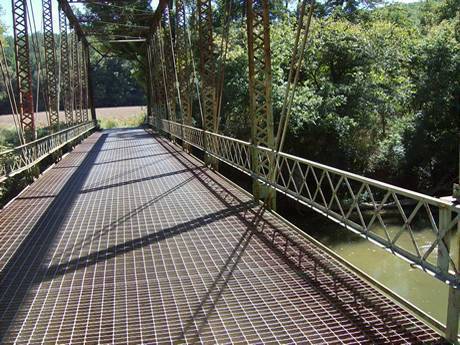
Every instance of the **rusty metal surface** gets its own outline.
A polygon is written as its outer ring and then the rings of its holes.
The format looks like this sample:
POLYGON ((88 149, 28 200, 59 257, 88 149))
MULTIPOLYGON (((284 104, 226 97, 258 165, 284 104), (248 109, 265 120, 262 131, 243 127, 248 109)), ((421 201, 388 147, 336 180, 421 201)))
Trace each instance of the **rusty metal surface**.
POLYGON ((439 336, 337 263, 268 211, 264 212, 249 197, 223 178, 211 172, 199 162, 162 139, 152 137, 140 128, 95 133, 43 176, 0 213, 0 342, 5 343, 159 343, 182 342, 213 343, 290 343, 427 343, 439 341, 439 336))
POLYGON ((43 35, 43 43, 45 56, 46 76, 46 98, 47 100, 46 105, 48 112, 50 126, 55 129, 59 128, 59 110, 58 73, 58 69, 55 39, 53 29, 53 21, 52 0, 42 0, 43 35))
POLYGON ((63 10, 60 7, 59 11, 59 15, 60 43, 60 64, 61 72, 62 76, 60 80, 62 95, 63 106, 65 115, 66 124, 70 125, 74 122, 73 115, 73 105, 71 85, 70 62, 70 52, 68 34, 68 29, 67 18, 63 10))
POLYGON ((32 78, 30 62, 28 23, 28 13, 26 0, 12 0, 13 25, 14 35, 14 46, 16 66, 16 75, 18 84, 20 121, 21 129, 23 130, 26 141, 32 141, 36 138, 34 116, 34 107, 32 83, 32 78))

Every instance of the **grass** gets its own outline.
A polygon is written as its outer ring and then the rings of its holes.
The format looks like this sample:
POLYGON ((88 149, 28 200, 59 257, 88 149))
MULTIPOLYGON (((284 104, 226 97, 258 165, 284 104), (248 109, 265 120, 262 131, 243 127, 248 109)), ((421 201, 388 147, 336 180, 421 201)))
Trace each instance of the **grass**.
POLYGON ((0 152, 20 145, 20 142, 16 131, 14 127, 3 127, 1 128, 0 129, 0 152))
POLYGON ((102 118, 100 121, 100 127, 103 129, 119 128, 136 127, 141 126, 144 122, 145 118, 145 114, 140 114, 126 119, 110 118, 102 118))
MULTIPOLYGON (((10 200, 20 192, 24 188, 33 181, 34 177, 38 176, 40 172, 55 161, 57 157, 50 156, 39 164, 31 169, 8 179, 2 183, 0 183, 0 209, 10 200)), ((137 127, 143 125, 146 114, 142 113, 126 118, 123 118, 112 117, 100 119, 100 127, 103 129, 130 127, 137 127)), ((14 127, 10 126, 8 127, 0 127, 0 152, 20 145, 19 139, 16 131, 14 127)), ((48 128, 39 128, 37 135, 41 137, 50 133, 48 128)), ((72 149, 69 147, 64 149, 66 150, 72 149)), ((61 151, 57 154, 60 155, 61 151)))

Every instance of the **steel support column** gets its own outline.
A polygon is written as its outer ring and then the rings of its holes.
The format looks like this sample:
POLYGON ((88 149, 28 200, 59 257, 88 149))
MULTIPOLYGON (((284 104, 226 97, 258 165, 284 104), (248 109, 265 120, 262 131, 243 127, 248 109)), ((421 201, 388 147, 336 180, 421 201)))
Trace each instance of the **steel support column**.
POLYGON ((78 38, 75 31, 72 36, 72 60, 73 78, 72 87, 74 104, 75 116, 75 123, 82 123, 82 103, 81 105, 82 99, 81 84, 80 61, 79 46, 78 38))
POLYGON ((86 49, 85 45, 80 41, 80 49, 79 53, 80 65, 80 70, 81 92, 81 99, 82 119, 83 123, 88 121, 88 99, 87 78, 87 74, 86 55, 85 51, 86 49))
POLYGON ((92 79, 91 68, 91 62, 90 58, 89 45, 85 43, 84 44, 84 57, 86 64, 86 72, 87 94, 87 108, 90 110, 91 116, 92 121, 96 122, 97 118, 94 101, 94 96, 92 79))
POLYGON ((151 120, 153 112, 153 99, 152 95, 153 91, 152 84, 152 68, 151 55, 150 46, 151 42, 149 41, 148 41, 146 46, 147 66, 147 72, 145 75, 145 79, 147 91, 147 117, 145 122, 148 124, 152 121, 151 120))
POLYGON ((58 89, 56 51, 53 28, 52 7, 51 0, 42 0, 43 31, 44 35, 44 47, 46 71, 46 95, 49 117, 49 123, 52 129, 59 129, 58 89))
MULTIPOLYGON (((213 40, 212 5, 211 0, 197 0, 198 38, 198 46, 200 59, 199 68, 201 83, 201 103, 203 115, 203 128, 207 131, 214 132, 218 132, 216 86, 217 88, 216 77, 216 61, 213 48, 213 40)), ((207 155, 204 161, 214 169, 218 169, 218 160, 212 157, 207 155)), ((206 148, 211 150, 216 149, 211 147, 210 143, 205 143, 206 148)))
POLYGON ((216 104, 216 97, 215 60, 213 52, 212 10, 211 0, 197 0, 198 22, 198 46, 200 58, 199 70, 201 79, 201 93, 203 113, 204 120, 203 127, 205 130, 215 132, 217 131, 216 104))
POLYGON ((183 0, 176 0, 176 57, 176 64, 179 82, 180 98, 182 117, 182 122, 187 125, 192 125, 192 101, 191 92, 192 94, 191 82, 192 70, 191 65, 190 48, 188 42, 188 38, 185 8, 183 0))
POLYGON ((157 74, 158 67, 155 58, 155 51, 154 40, 153 36, 151 36, 147 46, 148 51, 149 65, 150 72, 149 74, 150 78, 151 102, 151 118, 149 119, 149 123, 156 128, 159 128, 160 114, 160 109, 158 91, 158 72, 157 74))
MULTIPOLYGON (((259 145, 274 149, 274 131, 272 105, 272 82, 271 59, 269 24, 269 0, 247 0, 247 29, 248 43, 249 77, 250 117, 251 125, 251 140, 253 145, 259 145)), ((252 162, 253 170, 257 175, 270 176, 273 166, 273 158, 263 157, 260 160, 255 153, 252 156, 252 162)), ((253 193, 256 199, 264 199, 269 201, 269 207, 274 208, 275 204, 274 190, 269 188, 254 179, 253 186, 253 193)))
POLYGON ((167 6, 164 11, 162 30, 162 35, 163 59, 165 66, 167 95, 167 99, 169 106, 169 114, 172 121, 177 121, 176 114, 176 106, 175 67, 173 47, 171 33, 171 20, 170 12, 167 6))
POLYGON ((35 139, 35 129, 32 83, 30 64, 28 35, 27 12, 26 0, 12 0, 13 23, 14 35, 14 41, 16 68, 19 96, 19 103, 20 123, 26 141, 31 141, 35 139))
POLYGON ((61 40, 61 49, 60 53, 61 69, 61 88, 63 95, 62 100, 63 98, 64 107, 63 105, 64 111, 66 124, 70 125, 74 122, 73 115, 71 84, 70 68, 69 53, 70 55, 69 46, 67 28, 67 19, 65 14, 60 7, 59 12, 59 20, 61 40))
MULTIPOLYGON (((448 272, 450 268, 451 258, 456 258, 455 264, 458 269, 460 266, 460 238, 456 238, 457 242, 452 243, 455 238, 453 231, 455 230, 450 227, 452 219, 452 212, 448 209, 440 209, 439 214, 439 229, 440 233, 445 233, 443 240, 439 241, 437 264, 444 272, 448 272)), ((446 329, 446 333, 445 336, 448 341, 454 344, 458 344, 458 338, 460 315, 460 287, 449 286, 446 329)))
POLYGON ((156 59, 158 66, 158 77, 160 81, 159 84, 159 95, 161 107, 161 111, 160 111, 162 118, 167 119, 171 119, 171 113, 168 90, 168 77, 165 59, 164 52, 164 47, 162 33, 162 27, 161 22, 159 28, 156 33, 155 42, 156 49, 155 50, 157 59, 156 59))

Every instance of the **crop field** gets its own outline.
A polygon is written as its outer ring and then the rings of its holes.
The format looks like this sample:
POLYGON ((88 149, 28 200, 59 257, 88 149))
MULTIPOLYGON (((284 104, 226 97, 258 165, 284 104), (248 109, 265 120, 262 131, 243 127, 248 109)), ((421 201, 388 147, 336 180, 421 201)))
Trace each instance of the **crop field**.
MULTIPOLYGON (((140 120, 146 113, 146 106, 130 106, 128 107, 102 108, 96 108, 97 119, 101 121, 101 125, 103 128, 126 127, 136 126, 140 120)), ((12 115, 0 115, 0 128, 14 128, 14 120, 12 115)), ((43 127, 47 126, 47 118, 45 112, 37 112, 35 116, 37 127, 43 127)), ((64 122, 64 114, 62 111, 60 115, 64 122)))

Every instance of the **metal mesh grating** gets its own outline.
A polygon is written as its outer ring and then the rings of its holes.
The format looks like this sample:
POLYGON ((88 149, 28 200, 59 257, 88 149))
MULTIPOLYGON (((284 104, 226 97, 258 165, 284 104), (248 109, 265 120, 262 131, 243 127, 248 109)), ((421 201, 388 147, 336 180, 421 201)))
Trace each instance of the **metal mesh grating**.
POLYGON ((425 343, 441 341, 434 332, 336 263, 275 216, 260 209, 250 198, 224 179, 203 167, 201 163, 161 139, 153 138, 141 129, 126 129, 93 134, 0 213, 0 343, 159 343, 182 342, 215 343, 257 342, 364 343, 425 343))

